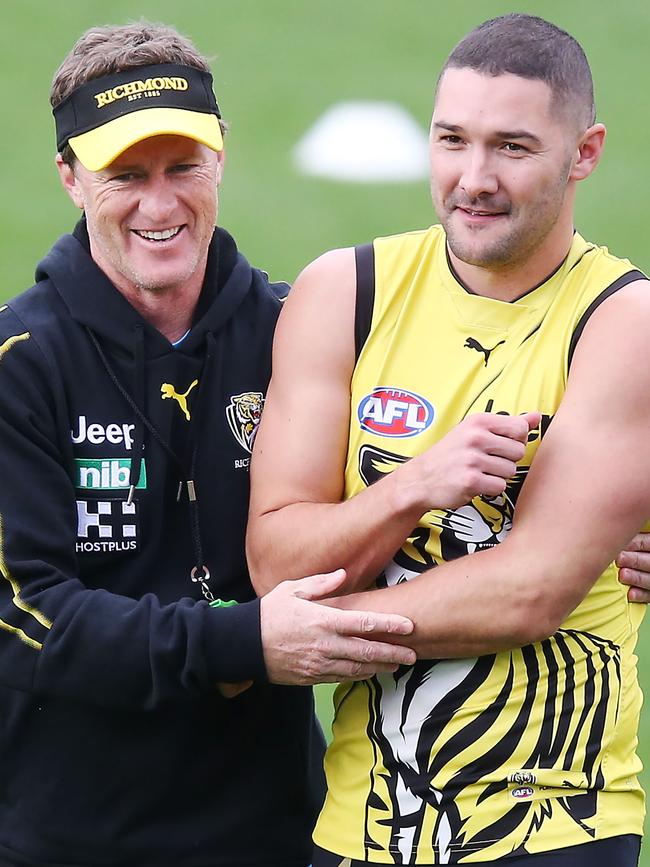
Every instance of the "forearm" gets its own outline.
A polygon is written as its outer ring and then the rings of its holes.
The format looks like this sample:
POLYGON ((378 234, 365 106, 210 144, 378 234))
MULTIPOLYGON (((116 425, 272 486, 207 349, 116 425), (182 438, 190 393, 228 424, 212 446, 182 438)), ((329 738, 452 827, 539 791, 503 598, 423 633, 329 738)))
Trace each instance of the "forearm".
POLYGON ((579 600, 579 594, 567 594, 561 598, 544 592, 543 566, 524 550, 516 551, 504 543, 493 549, 469 555, 426 572, 411 580, 398 585, 332 600, 337 607, 362 608, 382 613, 389 612, 398 613, 411 619, 416 627, 408 642, 421 658, 461 658, 488 654, 524 645, 551 635, 579 600))
MULTIPOLYGON (((539 456, 518 501, 519 519, 505 541, 489 550, 473 553, 430 570, 406 582, 386 588, 333 600, 338 607, 360 607, 380 613, 391 612, 410 618, 416 627, 408 642, 421 658, 458 658, 488 654, 540 641, 554 634, 585 596, 648 512, 645 484, 630 473, 626 480, 626 488, 604 526, 600 520, 599 504, 605 501, 613 480, 604 473, 590 484, 589 490, 579 491, 581 466, 574 460, 568 465, 549 452, 539 456), (573 497, 557 501, 551 492, 558 489, 564 478, 573 497)), ((555 433, 561 435, 561 421, 557 418, 555 433)), ((596 459, 586 464, 598 465, 596 459)))
POLYGON ((38 573, 32 564, 29 575, 14 562, 10 569, 15 588, 20 587, 19 594, 14 594, 8 580, 0 579, 0 619, 11 628, 1 631, 6 664, 0 667, 0 681, 8 687, 95 705, 132 709, 150 709, 167 702, 186 701, 214 691, 218 681, 237 681, 265 677, 259 625, 259 602, 250 602, 230 608, 215 610, 186 598, 165 606, 151 593, 137 600, 104 591, 87 589, 77 580, 44 568, 38 573))
POLYGON ((421 505, 409 498, 397 484, 397 480, 388 476, 349 500, 338 503, 320 503, 300 502, 257 516, 251 515, 248 532, 247 551, 253 584, 258 594, 262 595, 284 580, 345 568, 347 575, 344 591, 352 592, 367 588, 381 572, 385 565, 404 542, 424 511, 421 505))

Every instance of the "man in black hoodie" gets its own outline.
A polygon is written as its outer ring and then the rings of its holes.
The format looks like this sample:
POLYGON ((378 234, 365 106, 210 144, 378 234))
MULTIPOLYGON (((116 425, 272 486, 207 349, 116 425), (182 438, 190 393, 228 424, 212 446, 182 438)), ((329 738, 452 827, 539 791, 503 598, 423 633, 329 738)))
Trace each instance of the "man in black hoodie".
POLYGON ((226 231, 214 228, 223 162, 223 129, 206 61, 188 41, 169 28, 142 24, 93 29, 82 37, 56 74, 51 97, 57 126, 57 165, 64 188, 84 215, 71 234, 62 237, 38 267, 36 286, 0 309, 0 679, 2 766, 0 793, 0 858, 6 864, 304 867, 309 861, 311 827, 322 796, 320 765, 322 737, 314 721, 311 691, 296 686, 387 671, 414 660, 413 651, 380 639, 411 632, 411 622, 398 616, 336 611, 311 601, 332 593, 344 577, 341 572, 284 584, 259 602, 250 586, 244 554, 249 458, 269 379, 272 333, 286 286, 270 284, 264 273, 250 266, 226 231))

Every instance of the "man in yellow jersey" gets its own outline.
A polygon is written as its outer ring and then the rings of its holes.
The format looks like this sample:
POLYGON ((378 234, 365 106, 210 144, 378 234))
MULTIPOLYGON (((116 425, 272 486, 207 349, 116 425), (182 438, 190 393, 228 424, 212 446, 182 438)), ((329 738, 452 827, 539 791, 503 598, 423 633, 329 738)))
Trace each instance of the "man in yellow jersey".
POLYGON ((577 184, 594 172, 602 152, 606 129, 595 120, 591 74, 582 49, 570 35, 537 17, 512 14, 482 24, 453 50, 439 79, 431 130, 431 188, 441 226, 326 254, 306 269, 293 290, 276 333, 273 378, 254 457, 249 552, 256 589, 264 594, 283 578, 345 566, 347 595, 331 603, 402 613, 414 621, 417 664, 337 689, 334 741, 326 759, 329 794, 315 832, 314 865, 475 863, 543 867, 629 867, 637 863, 644 812, 635 748, 640 701, 633 650, 644 607, 632 604, 612 561, 650 513, 650 342, 650 286, 642 273, 574 232, 573 211, 577 184))

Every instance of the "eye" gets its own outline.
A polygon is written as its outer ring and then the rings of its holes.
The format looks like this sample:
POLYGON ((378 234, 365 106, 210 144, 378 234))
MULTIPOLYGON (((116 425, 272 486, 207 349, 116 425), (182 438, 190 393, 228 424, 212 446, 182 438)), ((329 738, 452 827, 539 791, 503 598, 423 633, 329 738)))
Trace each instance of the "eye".
POLYGON ((458 145, 462 143, 462 139, 458 135, 452 134, 441 135, 440 139, 443 143, 448 144, 453 146, 458 145))
POLYGON ((197 167, 193 164, 182 163, 173 166, 169 169, 170 173, 181 174, 187 173, 197 167))
POLYGON ((522 154, 527 152, 526 148, 520 144, 513 142, 504 142, 502 147, 507 153, 514 154, 522 154))
POLYGON ((133 181, 137 179, 137 174, 133 172, 125 172, 113 175, 108 179, 112 182, 123 183, 127 183, 133 181))

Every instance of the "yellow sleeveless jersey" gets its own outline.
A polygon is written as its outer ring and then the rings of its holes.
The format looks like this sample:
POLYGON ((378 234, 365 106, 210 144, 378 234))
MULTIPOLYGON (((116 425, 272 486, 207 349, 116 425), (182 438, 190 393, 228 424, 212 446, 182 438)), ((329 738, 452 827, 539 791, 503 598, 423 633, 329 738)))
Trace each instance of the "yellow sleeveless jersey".
MULTIPOLYGON (((491 861, 510 854, 537 853, 627 833, 642 834, 645 801, 636 777, 641 765, 635 753, 641 696, 636 677, 635 642, 645 606, 629 604, 612 564, 556 634, 540 643, 479 658, 429 661, 363 682, 342 684, 335 694, 334 739, 325 759, 329 793, 314 836, 320 846, 343 856, 383 864, 440 864, 491 861)), ((514 414, 537 409, 544 414, 540 431, 532 433, 517 473, 502 497, 477 499, 455 511, 429 511, 385 570, 378 583, 396 584, 450 559, 500 543, 510 529, 517 496, 540 441, 564 394, 572 351, 588 317, 605 297, 643 274, 576 234, 566 261, 543 283, 511 304, 471 294, 458 282, 449 266, 443 229, 439 227, 374 241, 364 260, 375 270, 371 322, 352 380, 350 432, 344 495, 349 498, 404 461, 430 447, 469 414, 485 411, 514 414)), ((360 282, 374 282, 360 266, 357 248, 357 271, 360 282)))

